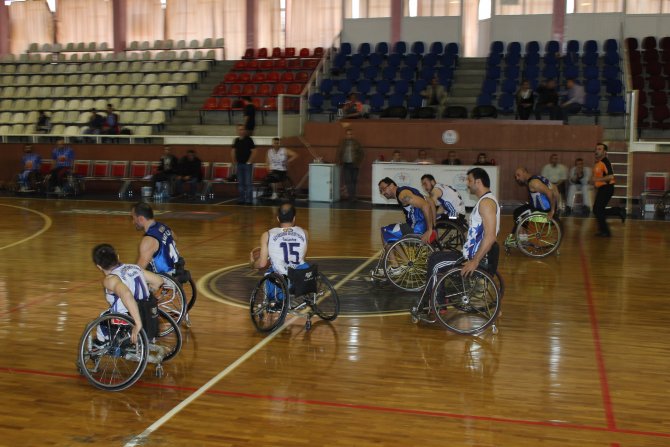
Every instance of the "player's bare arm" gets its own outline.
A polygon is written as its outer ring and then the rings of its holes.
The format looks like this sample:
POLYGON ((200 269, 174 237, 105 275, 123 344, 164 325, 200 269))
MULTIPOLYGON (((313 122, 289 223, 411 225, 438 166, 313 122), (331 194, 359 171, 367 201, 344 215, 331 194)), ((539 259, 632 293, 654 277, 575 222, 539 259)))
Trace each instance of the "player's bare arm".
POLYGON ((135 323, 131 336, 131 341, 136 344, 137 338, 139 333, 142 328, 142 321, 137 304, 130 290, 121 280, 117 275, 107 275, 103 281, 103 284, 106 289, 110 290, 119 297, 133 319, 135 323))

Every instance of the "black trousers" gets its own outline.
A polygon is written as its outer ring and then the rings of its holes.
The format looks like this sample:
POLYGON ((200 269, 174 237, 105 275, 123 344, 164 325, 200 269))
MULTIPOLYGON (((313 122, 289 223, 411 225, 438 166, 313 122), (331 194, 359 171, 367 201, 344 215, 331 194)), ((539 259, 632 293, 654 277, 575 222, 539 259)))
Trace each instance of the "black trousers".
POLYGON ((355 164, 351 163, 343 163, 343 178, 347 191, 349 200, 355 200, 356 197, 357 181, 359 169, 355 164))
POLYGON ((614 207, 606 208, 614 192, 614 185, 608 184, 597 188, 596 194, 593 206, 593 212, 597 220, 599 233, 610 235, 610 231, 606 219, 609 216, 615 216, 620 217, 622 213, 621 207, 614 207))

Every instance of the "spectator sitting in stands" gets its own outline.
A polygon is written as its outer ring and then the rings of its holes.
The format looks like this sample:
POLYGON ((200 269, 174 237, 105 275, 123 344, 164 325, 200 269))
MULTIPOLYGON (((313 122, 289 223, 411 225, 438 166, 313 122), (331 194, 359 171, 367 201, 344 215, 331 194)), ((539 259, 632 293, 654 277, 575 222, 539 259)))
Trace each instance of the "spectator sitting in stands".
POLYGON ((38 120, 36 124, 36 133, 45 134, 50 132, 51 126, 50 118, 49 117, 44 110, 40 110, 39 113, 38 120))
POLYGON ((433 164, 435 163, 433 159, 432 158, 428 158, 426 150, 422 149, 421 148, 418 152, 418 158, 413 162, 420 164, 433 164))
POLYGON ((530 86, 530 81, 524 80, 521 85, 515 96, 516 100, 517 111, 517 115, 518 119, 523 120, 528 120, 533 110, 535 99, 535 95, 530 86))
POLYGON ((198 189, 198 185, 202 180, 202 162, 196 155, 194 149, 189 149, 184 157, 181 158, 178 165, 176 178, 176 194, 181 195, 183 191, 183 183, 186 182, 190 184, 190 192, 193 197, 195 197, 198 189))
POLYGON ((95 108, 90 109, 90 114, 87 127, 84 131, 84 134, 91 135, 101 135, 105 122, 105 118, 99 114, 97 112, 95 108))
POLYGON ((562 92, 565 96, 565 101, 560 103, 561 117, 565 125, 568 120, 568 115, 579 113, 585 101, 585 92, 584 87, 580 85, 573 79, 568 79, 566 82, 567 91, 562 92))
POLYGON ((543 167, 541 173, 542 176, 549 180, 559 194, 557 200, 559 208, 562 208, 565 200, 566 186, 566 181, 568 177, 568 170, 566 166, 558 162, 558 155, 554 153, 550 157, 550 162, 543 167))
POLYGON ((554 79, 550 79, 540 85, 537 89, 538 98, 535 109, 535 116, 536 120, 542 120, 541 116, 545 111, 549 111, 549 116, 551 120, 559 120, 561 115, 561 110, 558 104, 558 94, 556 90, 556 83, 554 79))
POLYGON ((175 176, 177 174, 178 160, 171 152, 171 148, 168 146, 164 146, 164 152, 160 159, 156 174, 152 178, 152 180, 154 191, 157 191, 157 184, 163 182, 167 184, 167 192, 169 192, 175 176))
POLYGON ((424 99, 425 106, 433 108, 436 112, 438 117, 442 117, 447 101, 448 95, 445 87, 439 84, 439 80, 437 77, 433 77, 430 85, 427 86, 420 94, 424 99))
POLYGON ((444 165, 461 165, 461 161, 456 156, 456 152, 454 151, 449 151, 448 156, 448 158, 443 160, 442 163, 444 165))
POLYGON ((478 166, 486 166, 495 165, 494 161, 492 160, 489 161, 485 153, 479 153, 476 162, 472 164, 478 166))
POLYGON ((343 106, 343 119, 356 119, 363 118, 363 105, 357 98, 357 94, 353 92, 349 94, 348 99, 343 106))
POLYGON ((104 119, 104 123, 102 127, 102 134, 109 135, 118 135, 120 132, 119 116, 114 110, 113 106, 109 103, 107 106, 107 114, 104 119))
POLYGON ((406 162, 407 161, 403 159, 400 151, 399 150, 395 150, 392 155, 392 159, 389 161, 392 162, 398 163, 402 162, 406 162))

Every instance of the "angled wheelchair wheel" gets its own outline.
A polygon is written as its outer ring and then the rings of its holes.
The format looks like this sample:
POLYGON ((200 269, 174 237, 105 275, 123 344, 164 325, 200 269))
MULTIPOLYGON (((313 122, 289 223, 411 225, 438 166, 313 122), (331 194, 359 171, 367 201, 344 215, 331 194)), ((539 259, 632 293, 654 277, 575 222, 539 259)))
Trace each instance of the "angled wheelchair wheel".
POLYGON ((86 328, 78 345, 78 364, 80 371, 92 385, 100 389, 110 391, 121 391, 133 385, 142 376, 147 364, 149 343, 145 331, 141 330, 136 344, 132 344, 130 336, 135 323, 128 315, 110 313, 101 316, 92 322, 86 328), (99 334, 104 338, 105 342, 98 342, 99 334))
POLYGON ((468 230, 458 223, 447 220, 448 221, 440 222, 437 225, 436 230, 438 234, 437 240, 437 244, 440 250, 451 250, 461 252, 468 230))
POLYGON ((548 256, 558 250, 562 239, 562 232, 560 227, 554 219, 549 220, 545 213, 534 212, 529 214, 520 221, 516 230, 516 242, 517 246, 521 252, 530 257, 541 258, 548 256))
POLYGON ((439 277, 432 292, 431 307, 437 320, 449 330, 456 333, 466 335, 474 335, 480 333, 494 323, 500 311, 500 295, 493 278, 485 272, 479 269, 475 270, 472 274, 467 277, 461 276, 461 268, 457 266, 439 277))
POLYGON ((162 362, 168 361, 178 354, 182 346, 182 336, 181 331, 175 320, 171 318, 169 314, 163 310, 159 308, 158 325, 158 333, 156 338, 150 345, 150 351, 153 355, 154 351, 158 359, 162 362))
POLYGON ((253 323, 257 330, 265 333, 270 332, 282 325, 289 310, 289 299, 288 288, 283 277, 275 273, 271 273, 262 278, 252 292, 250 300, 250 315, 253 323))
POLYGON ((188 281, 181 283, 181 286, 188 303, 187 306, 187 311, 191 310, 195 303, 197 298, 197 291, 195 283, 189 273, 188 281))
POLYGON ((339 308, 340 306, 338 294, 328 279, 323 273, 319 273, 317 281, 317 290, 316 294, 310 294, 311 305, 314 311, 321 319, 331 321, 336 319, 339 313, 339 308))
POLYGON ((159 308, 165 311, 179 325, 187 311, 187 307, 185 294, 180 284, 173 278, 169 275, 162 273, 158 275, 163 278, 164 283, 162 287, 157 291, 155 293, 159 308))
POLYGON ((384 269, 386 276, 391 283, 402 290, 414 292, 423 290, 426 285, 427 262, 430 255, 434 250, 432 246, 423 242, 418 236, 405 236, 391 245, 387 250, 384 257, 384 269))

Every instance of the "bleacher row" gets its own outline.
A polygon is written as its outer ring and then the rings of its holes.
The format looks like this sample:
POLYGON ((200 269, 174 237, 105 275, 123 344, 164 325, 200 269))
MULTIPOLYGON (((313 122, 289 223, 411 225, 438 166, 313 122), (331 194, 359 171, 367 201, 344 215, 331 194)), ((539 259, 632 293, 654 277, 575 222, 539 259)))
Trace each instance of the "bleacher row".
POLYGON ((558 84, 570 78, 584 85, 586 96, 582 110, 582 114, 596 116, 601 112, 601 97, 605 100, 606 109, 608 114, 624 114, 625 108, 623 95, 622 71, 619 66, 621 58, 618 49, 618 42, 614 39, 609 39, 604 42, 604 55, 599 55, 598 43, 594 40, 585 41, 580 49, 580 42, 576 40, 567 41, 566 54, 562 55, 558 41, 550 41, 545 44, 544 54, 540 56, 540 44, 536 41, 527 42, 525 49, 525 54, 521 55, 521 44, 517 42, 508 43, 506 50, 503 42, 497 41, 492 42, 487 60, 486 78, 483 83, 481 93, 477 99, 477 105, 491 106, 495 100, 499 112, 505 114, 515 114, 515 94, 523 80, 528 80, 534 90, 542 78, 545 80, 554 79, 558 84))
MULTIPOLYGON (((152 178, 157 172, 159 165, 159 161, 91 160, 75 160, 73 164, 72 173, 80 182, 100 181, 109 182, 116 182, 120 184, 119 197, 125 197, 135 184, 149 184, 152 178)), ((202 162, 202 180, 201 197, 214 197, 214 189, 217 184, 238 184, 229 180, 232 170, 232 164, 228 162, 202 162)), ((257 188, 267 176, 269 171, 266 164, 256 163, 253 166, 252 181, 257 188)), ((46 159, 42 161, 40 172, 43 177, 50 173, 53 166, 53 160, 46 159)))
POLYGON ((670 83, 670 37, 666 36, 658 40, 651 35, 641 40, 641 49, 637 39, 628 37, 625 42, 628 50, 633 89, 639 91, 638 104, 638 128, 646 128, 651 127, 659 129, 665 129, 670 128, 670 108, 668 104, 668 95, 670 83))
POLYGON ((391 46, 386 42, 380 42, 375 45, 374 52, 371 44, 363 43, 359 45, 356 53, 352 53, 352 45, 344 42, 332 61, 331 76, 322 80, 318 91, 309 97, 310 113, 335 113, 350 92, 356 92, 364 103, 368 100, 371 113, 381 113, 385 108, 406 107, 411 111, 420 108, 423 100, 420 95, 432 78, 437 77, 439 83, 449 90, 452 82, 459 55, 459 49, 456 43, 433 42, 426 53, 424 42, 415 42, 411 45, 410 53, 406 42, 400 41, 391 46))
POLYGON ((38 110, 47 111, 53 126, 51 134, 73 135, 82 134, 86 129, 91 107, 103 112, 110 103, 119 114, 121 126, 138 135, 150 135, 161 129, 166 120, 190 92, 191 88, 198 83, 203 73, 209 69, 210 61, 161 61, 139 62, 120 61, 116 62, 98 62, 55 64, 0 64, 0 135, 34 134, 38 110))

